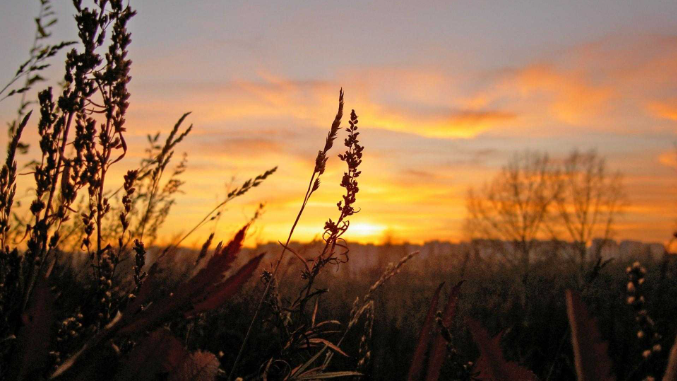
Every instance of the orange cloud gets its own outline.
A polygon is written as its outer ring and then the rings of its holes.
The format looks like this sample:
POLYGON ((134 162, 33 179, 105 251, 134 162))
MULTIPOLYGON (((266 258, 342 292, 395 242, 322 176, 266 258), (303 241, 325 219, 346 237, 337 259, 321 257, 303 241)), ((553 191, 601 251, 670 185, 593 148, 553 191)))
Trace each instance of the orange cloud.
POLYGON ((662 164, 666 166, 677 170, 677 150, 671 150, 673 151, 668 151, 663 153, 658 157, 658 161, 662 164))
POLYGON ((647 108, 650 114, 651 115, 658 118, 665 119, 673 121, 677 121, 677 99, 673 99, 668 101, 662 102, 650 102, 647 104, 647 108))
POLYGON ((437 113, 430 114, 411 112, 384 107, 369 103, 362 113, 373 127, 389 130, 414 134, 427 137, 438 138, 471 138, 497 125, 516 119, 516 114, 510 112, 474 110, 449 111, 441 115, 437 113))
MULTIPOLYGON (((296 81, 282 78, 267 72, 259 72, 260 81, 234 81, 225 85, 197 86, 182 90, 179 94, 167 93, 160 99, 144 102, 133 111, 145 115, 160 109, 188 107, 193 113, 196 125, 251 121, 259 123, 266 120, 275 121, 302 122, 324 128, 328 122, 321 116, 336 108, 338 89, 343 85, 346 89, 346 105, 350 108, 355 108, 368 127, 407 133, 428 137, 453 138, 471 138, 488 129, 516 120, 517 116, 513 111, 461 104, 452 93, 453 79, 437 73, 426 73, 412 69, 392 71, 391 75, 369 76, 370 71, 347 74, 348 84, 342 80, 330 81, 296 81), (384 100, 383 91, 386 87, 388 96, 384 100), (395 84, 392 76, 398 76, 395 84)), ((151 132, 152 128, 144 123, 142 129, 135 129, 137 133, 151 132)), ((144 98, 154 99, 143 93, 144 98)))
POLYGON ((518 71, 508 85, 510 87, 514 86, 522 97, 532 97, 545 96, 548 108, 554 117, 564 122, 575 125, 579 125, 600 114, 604 111, 615 92, 610 86, 593 85, 579 73, 559 70, 550 65, 532 65, 518 71))

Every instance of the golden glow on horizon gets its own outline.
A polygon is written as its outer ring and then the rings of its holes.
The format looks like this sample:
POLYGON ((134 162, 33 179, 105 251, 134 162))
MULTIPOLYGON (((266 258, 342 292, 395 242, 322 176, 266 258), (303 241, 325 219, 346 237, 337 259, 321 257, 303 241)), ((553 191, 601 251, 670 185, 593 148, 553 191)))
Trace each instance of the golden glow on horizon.
MULTIPOLYGON (((677 139, 677 103, 672 95, 677 84, 677 38, 653 44, 650 35, 629 44, 577 46, 559 52, 554 60, 534 59, 495 70, 455 69, 426 65, 358 67, 349 65, 318 81, 298 80, 271 69, 251 69, 257 77, 204 84, 173 84, 167 87, 137 81, 163 65, 142 65, 131 84, 132 99, 128 117, 129 154, 110 174, 110 187, 118 187, 125 171, 136 166, 145 146, 145 133, 167 132, 184 110, 193 112, 187 121, 196 127, 178 150, 188 152, 188 170, 183 176, 185 184, 163 231, 167 238, 189 229, 221 198, 234 175, 236 185, 276 165, 278 172, 247 195, 230 203, 218 230, 224 239, 251 216, 259 202, 267 202, 266 212, 257 224, 256 242, 285 240, 298 211, 317 154, 336 110, 338 88, 346 90, 346 110, 355 109, 360 118, 361 140, 366 149, 356 206, 362 211, 352 218, 346 240, 379 243, 387 237, 396 241, 462 240, 466 188, 487 181, 514 152, 529 149, 546 150, 557 159, 573 148, 598 148, 613 168, 625 172, 631 206, 619 226, 618 238, 664 241, 669 238, 677 215, 675 186, 677 159, 673 144, 677 139)), ((336 202, 341 199, 342 189, 338 185, 345 167, 335 156, 342 148, 343 135, 339 136, 319 191, 313 195, 293 238, 301 242, 320 238, 326 218, 337 218, 336 202)), ((21 178, 18 197, 24 197, 20 186, 31 183, 31 175, 21 178)), ((207 227, 190 242, 199 242, 207 227)), ((36 147, 35 133, 29 142, 36 147)))

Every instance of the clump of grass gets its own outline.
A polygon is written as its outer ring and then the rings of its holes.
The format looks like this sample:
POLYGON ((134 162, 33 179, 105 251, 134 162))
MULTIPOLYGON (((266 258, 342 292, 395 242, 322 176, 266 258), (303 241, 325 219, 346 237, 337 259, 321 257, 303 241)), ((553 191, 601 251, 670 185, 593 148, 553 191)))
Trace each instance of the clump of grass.
MULTIPOLYGON (((80 45, 68 53, 64 89, 57 92, 49 88, 39 93, 40 160, 31 168, 36 190, 29 211, 25 248, 14 241, 11 232, 22 224, 12 220, 21 137, 29 122, 37 118, 21 106, 0 180, 0 379, 208 379, 221 378, 314 379, 372 376, 377 350, 401 360, 401 355, 379 345, 378 323, 382 315, 376 296, 418 253, 414 252, 389 265, 374 283, 368 282, 350 310, 342 317, 325 316, 324 303, 339 303, 322 284, 328 268, 346 263, 351 253, 345 238, 352 217, 361 210, 357 205, 363 149, 359 139, 358 115, 352 110, 340 159, 347 166, 339 182, 346 192, 337 204, 338 216, 326 220, 315 252, 302 252, 291 247, 293 234, 312 195, 320 189, 332 148, 339 137, 343 115, 343 90, 339 94, 339 107, 315 163, 300 209, 269 270, 262 271, 263 290, 253 288, 254 300, 241 291, 265 258, 259 251, 243 259, 242 245, 261 208, 224 246, 212 231, 195 257, 190 257, 183 272, 174 261, 184 240, 212 221, 217 222, 227 204, 258 187, 276 172, 276 166, 234 188, 192 228, 164 248, 154 243, 182 188, 186 157, 175 162, 177 147, 193 129, 183 127, 189 113, 183 114, 164 140, 159 134, 149 136, 147 155, 136 169, 126 172, 122 187, 112 192, 108 187, 112 167, 128 155, 125 117, 130 102, 129 86, 131 63, 126 53, 132 40, 126 26, 135 12, 120 0, 96 1, 90 8, 74 0, 80 45), (280 269, 283 259, 298 261, 302 269, 296 287, 286 287, 280 269), (246 331, 227 333, 238 338, 233 342, 216 335, 237 325, 235 297, 244 297, 243 319, 246 331), (87 254, 86 266, 67 268, 63 259, 81 251, 87 254), (225 351, 233 351, 227 355, 196 340, 195 336, 209 336, 225 351), (269 345, 250 348, 255 340, 269 345), (352 336, 357 336, 357 346, 350 346, 352 336), (241 257, 243 266, 234 266, 241 257)), ((550 347, 538 343, 530 347, 501 348, 501 334, 494 337, 473 317, 464 320, 464 332, 454 332, 461 283, 454 287, 442 312, 437 309, 441 286, 435 292, 416 346, 408 379, 436 379, 452 374, 461 379, 534 379, 534 374, 519 364, 537 363, 533 354, 550 347), (473 349, 462 353, 464 336, 471 337, 480 353, 476 361, 469 361, 473 349)), ((566 367, 559 375, 604 379, 611 372, 605 348, 593 319, 578 295, 569 291, 566 296, 573 354, 557 351, 555 361, 566 367)), ((644 270, 639 264, 630 267, 627 291, 639 325, 638 334, 645 356, 646 374, 657 377, 662 366, 659 330, 645 309, 644 270)), ((537 323, 515 319, 510 302, 481 288, 473 297, 485 310, 464 312, 477 315, 487 314, 501 326, 507 321, 509 333, 522 325, 533 336, 537 323)), ((535 262, 528 276, 536 284, 553 285, 560 274, 537 274, 542 270, 535 262)), ((593 283, 609 262, 598 259, 581 290, 595 291, 593 283)), ((422 294, 413 281, 410 290, 399 289, 392 299, 413 300, 422 294)), ((677 349, 673 348, 665 378, 675 377, 677 349)), ((493 287, 504 287, 495 272, 479 279, 493 287)), ((28 63, 26 78, 31 85, 41 81, 29 72, 40 68, 28 63)), ((541 303, 541 316, 559 304, 541 303)), ((549 319, 543 326, 557 325, 549 319)), ((465 265, 473 266, 468 255, 465 265)), ((440 269, 449 263, 438 262, 440 269)))
MULTIPOLYGON (((244 266, 225 278, 241 248, 248 225, 243 228, 228 245, 219 244, 203 269, 181 283, 173 295, 156 298, 160 268, 157 262, 148 268, 147 252, 168 215, 183 182, 179 178, 186 168, 185 158, 179 162, 167 181, 161 183, 177 146, 193 128, 180 129, 188 113, 184 114, 170 132, 164 144, 159 144, 159 134, 149 139, 151 146, 140 168, 126 172, 123 187, 112 193, 106 187, 111 168, 126 156, 128 149, 125 138, 131 64, 127 54, 132 37, 126 26, 136 12, 121 0, 97 1, 91 7, 74 0, 75 18, 80 42, 67 54, 63 88, 56 96, 51 87, 38 93, 39 119, 37 127, 41 158, 31 167, 35 183, 34 196, 29 208, 30 222, 25 228, 27 240, 24 250, 9 238, 17 174, 16 156, 23 146, 20 140, 32 113, 22 114, 28 104, 23 99, 19 113, 23 118, 14 126, 5 164, 0 172, 0 305, 3 317, 0 321, 0 377, 20 380, 47 377, 60 379, 104 377, 122 379, 143 374, 152 378, 161 373, 191 379, 207 368, 206 378, 217 376, 218 362, 214 355, 202 352, 186 353, 182 344, 158 327, 179 316, 189 319, 219 307, 238 292, 259 265, 262 255, 250 258, 244 266), (81 249, 87 254, 91 271, 79 293, 68 293, 65 270, 53 276, 53 271, 65 245, 72 245, 70 255, 81 249), (160 344, 174 349, 158 356, 144 368, 135 361, 149 355, 160 344), (126 288, 116 270, 127 259, 134 261, 127 276, 132 279, 131 288, 126 288), (179 359, 171 356, 182 351, 186 354, 179 359), (109 374, 101 375, 101 369, 109 369, 109 374), (122 190, 121 201, 115 198, 122 190)), ((25 75, 27 85, 6 95, 23 94, 42 78, 30 73, 44 69, 43 62, 69 43, 34 47, 30 57, 3 92, 25 75)), ((226 203, 259 186, 275 169, 248 181, 232 192, 196 228, 226 203)), ((55 23, 41 17, 36 20, 41 39, 47 37, 46 28, 55 23)), ((52 16, 49 1, 42 1, 41 15, 52 16)), ((164 253, 179 246, 180 241, 165 249, 164 253)))
MULTIPOLYGON (((189 113, 182 115, 162 144, 159 134, 148 137, 149 148, 138 169, 127 171, 122 186, 114 192, 106 189, 112 167, 128 154, 125 116, 130 105, 129 85, 131 65, 127 51, 132 39, 126 27, 136 12, 121 0, 95 1, 90 7, 77 0, 73 1, 80 45, 67 54, 63 89, 56 96, 50 87, 39 93, 40 116, 38 126, 41 156, 31 169, 35 182, 35 196, 29 208, 31 225, 26 226, 26 250, 22 253, 2 234, 0 308, 6 313, 0 329, 7 340, 1 341, 0 375, 19 380, 40 377, 67 379, 77 378, 142 379, 171 375, 180 379, 214 379, 221 365, 215 355, 202 351, 189 352, 175 337, 177 326, 196 326, 207 315, 232 298, 253 275, 263 258, 263 253, 247 259, 242 268, 232 269, 250 225, 259 216, 263 203, 250 222, 225 246, 220 242, 209 257, 208 253, 216 233, 210 234, 192 265, 205 264, 198 270, 185 272, 173 285, 167 282, 162 267, 167 255, 173 255, 186 238, 210 221, 218 221, 225 205, 260 185, 277 170, 276 166, 234 188, 190 230, 162 250, 152 262, 148 252, 159 250, 153 244, 183 185, 181 176, 186 169, 185 155, 166 178, 176 148, 189 134, 193 127, 181 128, 189 113), (84 275, 80 268, 69 268, 58 257, 82 251, 87 257, 84 275), (58 261, 57 275, 52 274, 58 261)), ((332 148, 338 135, 343 114, 343 93, 341 89, 338 110, 315 164, 302 205, 272 272, 264 276, 267 285, 230 375, 235 371, 248 339, 253 327, 264 300, 277 309, 279 319, 285 319, 284 349, 263 364, 283 360, 299 364, 292 373, 326 378, 360 374, 354 371, 329 372, 324 369, 307 369, 297 356, 302 352, 317 349, 348 355, 328 338, 337 329, 338 321, 318 321, 319 296, 327 290, 314 288, 315 282, 324 267, 348 261, 348 247, 343 237, 355 212, 363 148, 359 142, 358 115, 352 110, 344 144, 347 150, 338 157, 348 166, 340 182, 346 192, 337 205, 339 217, 324 224, 323 249, 309 260, 293 252, 302 262, 304 283, 295 301, 282 303, 279 298, 277 272, 300 218, 311 196, 318 190, 332 148), (309 316, 306 305, 314 300, 315 309, 309 316)), ((17 172, 15 156, 20 146, 20 137, 30 117, 29 112, 17 126, 0 179, 2 233, 8 233, 17 172)), ((368 360, 369 350, 366 340, 360 348, 360 356, 368 360)), ((371 336, 372 317, 366 323, 367 336, 371 336)))

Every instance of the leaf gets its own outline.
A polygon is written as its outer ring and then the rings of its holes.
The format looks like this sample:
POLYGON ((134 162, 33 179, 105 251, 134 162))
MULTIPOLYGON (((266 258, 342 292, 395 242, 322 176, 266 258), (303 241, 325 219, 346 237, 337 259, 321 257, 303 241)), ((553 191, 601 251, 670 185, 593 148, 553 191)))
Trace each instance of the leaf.
MULTIPOLYGON (((220 243, 206 267, 188 281, 180 285, 178 289, 173 295, 151 304, 144 310, 139 312, 140 307, 148 301, 150 296, 154 279, 159 270, 156 264, 150 269, 136 299, 107 327, 84 345, 82 349, 70 358, 53 374, 52 378, 67 378, 68 374, 76 374, 89 363, 96 362, 96 352, 105 341, 118 334, 128 335, 141 332, 173 316, 177 311, 191 308, 193 300, 207 300, 210 292, 216 292, 219 300, 223 301, 241 286, 255 268, 252 264, 259 262, 262 256, 255 258, 246 265, 235 275, 225 282, 221 282, 224 272, 231 267, 233 261, 241 248, 247 226, 245 226, 236 235, 229 245, 224 249, 220 243)), ((180 364, 175 362, 174 367, 180 364)))
POLYGON ((50 36, 50 33, 49 33, 45 30, 41 24, 41 22, 40 18, 36 18, 35 21, 37 30, 40 36, 40 38, 45 38, 50 36))
POLYGON ((323 344, 334 351, 346 357, 350 357, 336 345, 325 339, 319 338, 310 338, 309 341, 312 344, 323 344))
POLYGON ((180 366, 175 369, 171 372, 168 381, 209 381, 215 379, 219 370, 220 362, 214 354, 204 351, 198 351, 193 353, 182 362, 180 366))
POLYGON ((579 294, 571 290, 566 290, 566 296, 567 312, 571 330, 573 351, 574 349, 576 371, 579 381, 604 380, 614 380, 611 369, 611 363, 607 354, 607 343, 603 342, 595 321, 589 314, 579 294))
POLYGON ((157 379, 159 375, 169 372, 174 369, 180 368, 181 365, 189 355, 180 342, 166 329, 158 329, 149 336, 139 343, 129 355, 127 360, 123 363, 120 370, 115 378, 116 381, 150 380, 157 379))
POLYGON ((318 372, 308 373, 304 374, 295 379, 297 380, 307 380, 326 379, 343 377, 360 376, 364 376, 361 373, 353 371, 339 371, 335 372, 320 373, 318 372))
POLYGON ((32 376, 37 376, 35 373, 45 366, 48 359, 48 354, 50 339, 52 335, 52 325, 54 322, 54 297, 49 288, 46 277, 40 276, 36 282, 30 303, 22 317, 23 326, 20 328, 17 339, 17 350, 13 364, 13 379, 18 380, 22 380, 32 376))
POLYGON ((44 81, 45 79, 45 78, 39 75, 35 75, 31 77, 30 77, 28 81, 28 86, 30 86, 39 81, 44 81))
MULTIPOLYGON (((447 345, 445 338, 439 332, 433 344, 427 371, 426 380, 430 381, 434 381, 438 380, 442 366, 446 357, 447 345)), ((456 308, 461 286, 463 282, 462 280, 453 287, 442 315, 442 322, 445 327, 450 327, 453 321, 456 312, 456 308)))
POLYGON ((663 379, 663 381, 677 381, 677 336, 670 352, 669 359, 663 379))
POLYGON ((249 280, 261 261, 265 254, 261 254, 252 259, 246 264, 234 275, 230 277, 225 281, 219 284, 218 288, 211 290, 210 294, 203 300, 194 304, 193 310, 192 310, 185 315, 190 316, 220 307, 225 301, 231 297, 249 280))
POLYGON ((311 327, 315 327, 315 323, 319 305, 319 298, 316 298, 315 302, 314 309, 311 320, 311 327))
POLYGON ((476 363, 475 370, 479 372, 477 378, 488 381, 538 380, 537 378, 531 371, 521 366, 514 362, 509 362, 504 359, 500 344, 501 335, 500 334, 492 339, 489 334, 480 323, 472 319, 467 319, 466 323, 470 331, 475 342, 480 350, 480 356, 476 363))
POLYGON ((314 355, 307 361, 291 371, 291 375, 292 379, 298 374, 303 372, 315 362, 328 347, 326 345, 314 355))
MULTIPOLYGON (((179 286, 173 295, 153 303, 145 310, 132 318, 127 316, 126 325, 120 329, 120 334, 130 334, 142 331, 168 318, 173 314, 179 311, 190 307, 191 303, 199 303, 192 308, 197 312, 202 311, 223 301, 232 295, 251 275, 255 268, 254 264, 258 265, 262 256, 255 258, 244 266, 239 272, 225 282, 221 282, 226 271, 230 269, 233 262, 241 249, 248 225, 245 225, 235 236, 231 242, 224 248, 219 244, 206 266, 190 279, 179 286)), ((144 293, 143 286, 140 294, 144 293)), ((146 279, 145 284, 151 279, 146 279)), ((136 308, 138 303, 134 303, 136 308)))
POLYGON ((415 381, 420 379, 423 369, 426 351, 432 338, 433 328, 440 293, 445 283, 441 283, 434 293, 422 328, 421 329, 417 345, 409 371, 408 378, 409 381, 415 381))

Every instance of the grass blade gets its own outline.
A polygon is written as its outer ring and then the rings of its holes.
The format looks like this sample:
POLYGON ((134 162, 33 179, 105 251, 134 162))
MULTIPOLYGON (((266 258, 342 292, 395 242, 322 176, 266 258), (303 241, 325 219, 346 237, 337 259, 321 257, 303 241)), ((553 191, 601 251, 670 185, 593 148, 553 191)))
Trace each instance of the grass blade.
POLYGON ((18 350, 13 365, 13 378, 17 380, 23 380, 30 376, 35 377, 35 372, 45 365, 48 359, 48 349, 52 332, 52 325, 54 322, 54 297, 49 288, 46 277, 41 276, 36 283, 29 306, 22 316, 23 325, 19 331, 17 339, 17 346, 18 350))
POLYGON ((677 381, 677 336, 670 352, 669 359, 664 376, 663 381, 677 381))
POLYGON ((432 337, 432 335, 434 328, 435 315, 439 301, 439 295, 445 283, 441 283, 437 288, 433 295, 423 326, 421 329, 417 345, 409 372, 408 377, 408 381, 415 381, 420 379, 424 364, 425 359, 425 355, 432 337))
MULTIPOLYGON (((429 381, 434 381, 438 380, 446 356, 447 348, 447 343, 444 337, 439 332, 432 347, 426 378, 429 381)), ((450 294, 442 316, 442 322, 445 327, 450 327, 455 316, 458 298, 460 293, 460 290, 463 280, 454 286, 450 294)))
POLYGON ((574 350, 576 372, 579 381, 615 380, 611 373, 611 363, 607 354, 607 344, 602 340, 595 321, 589 314, 579 294, 571 290, 567 290, 566 295, 567 313, 571 329, 573 350, 574 350))
POLYGON ((471 319, 467 319, 466 323, 472 335, 473 339, 479 348, 481 353, 474 370, 479 371, 478 378, 484 380, 493 381, 531 380, 536 381, 537 377, 529 370, 521 366, 514 362, 509 362, 504 359, 502 351, 500 347, 500 334, 492 339, 484 327, 478 322, 471 319))

